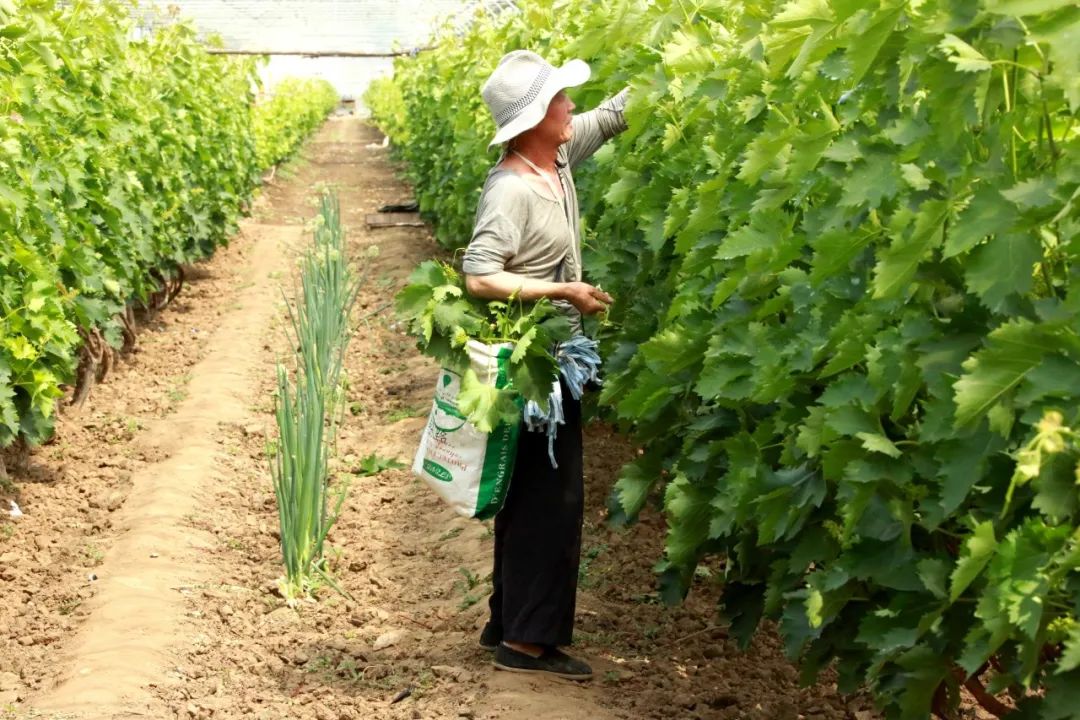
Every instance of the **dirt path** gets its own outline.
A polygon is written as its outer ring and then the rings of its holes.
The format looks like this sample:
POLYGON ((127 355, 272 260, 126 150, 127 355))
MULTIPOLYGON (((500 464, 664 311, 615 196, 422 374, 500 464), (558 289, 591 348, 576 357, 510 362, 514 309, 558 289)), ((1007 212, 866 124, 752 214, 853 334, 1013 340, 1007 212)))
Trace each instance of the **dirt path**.
POLYGON ((298 227, 274 228, 246 222, 242 231, 213 260, 192 270, 181 296, 161 313, 138 316, 140 332, 136 349, 122 358, 104 385, 97 386, 81 409, 64 409, 55 441, 33 453, 26 465, 14 468, 15 495, 0 490, 0 500, 16 499, 25 514, 15 521, 0 513, 0 716, 14 715, 31 702, 87 710, 90 717, 110 717, 122 707, 137 708, 151 699, 144 684, 167 664, 165 648, 176 641, 175 614, 184 607, 177 589, 186 577, 197 575, 200 538, 181 522, 216 477, 220 459, 212 432, 219 416, 244 412, 244 368, 251 365, 240 344, 257 343, 274 310, 266 304, 266 275, 289 269, 279 246, 302 236, 298 227))
POLYGON ((11 717, 51 715, 59 710, 79 717, 256 718, 540 718, 550 720, 637 718, 775 718, 780 720, 868 717, 862 703, 843 699, 827 684, 801 690, 776 637, 763 633, 745 655, 712 614, 717 592, 715 579, 703 572, 688 603, 668 609, 658 601, 652 568, 664 540, 662 516, 648 512, 637 526, 613 531, 604 522, 605 495, 632 449, 603 424, 587 428, 586 483, 588 488, 576 641, 578 651, 594 664, 596 681, 584 685, 493 671, 476 641, 490 589, 491 523, 469 522, 453 515, 403 468, 367 475, 370 456, 409 463, 424 422, 437 369, 419 354, 385 307, 414 264, 439 252, 425 228, 367 230, 362 217, 381 204, 409 198, 409 189, 396 179, 379 134, 353 119, 332 120, 308 146, 293 173, 281 174, 235 247, 209 264, 167 326, 148 335, 136 364, 147 370, 119 379, 94 396, 137 394, 122 407, 112 400, 70 421, 63 450, 51 446, 38 455, 23 487, 30 522, 9 526, 14 572, 0 565, 0 624, 14 622, 11 633, 0 632, 0 689, 21 700, 11 717), (335 482, 350 484, 344 514, 331 534, 332 567, 350 598, 325 592, 318 602, 286 608, 274 579, 281 575, 275 510, 263 445, 272 425, 273 364, 285 352, 277 285, 289 286, 289 253, 314 210, 309 199, 325 184, 337 188, 354 253, 379 246, 357 311, 357 332, 347 357, 349 411, 339 442, 335 482), (183 401, 154 403, 178 395, 175 379, 144 399, 139 390, 125 391, 128 382, 147 383, 181 349, 185 362, 165 376, 185 378, 183 401), (182 342, 196 316, 201 327, 221 326, 192 349, 182 342), (131 431, 121 411, 156 408, 131 431), (79 529, 36 520, 76 512, 79 529), (93 452, 107 426, 114 437, 108 453, 93 452), (80 548, 90 536, 99 562, 90 565, 80 548), (42 572, 36 558, 47 552, 50 570, 42 572))
POLYGON ((92 716, 122 717, 152 705, 147 688, 168 668, 168 653, 183 638, 174 632, 184 609, 182 595, 187 588, 202 582, 206 572, 200 558, 209 541, 205 533, 192 533, 183 520, 201 505, 222 476, 219 472, 223 455, 217 442, 217 424, 242 424, 251 419, 247 407, 256 384, 256 360, 275 315, 276 283, 272 278, 287 270, 286 251, 300 245, 301 228, 247 223, 244 227, 252 252, 235 305, 218 325, 205 350, 205 356, 191 369, 187 395, 174 413, 149 425, 132 442, 162 458, 133 474, 131 493, 112 521, 119 535, 97 571, 99 592, 87 606, 89 617, 61 659, 62 681, 33 702, 40 709, 92 716))

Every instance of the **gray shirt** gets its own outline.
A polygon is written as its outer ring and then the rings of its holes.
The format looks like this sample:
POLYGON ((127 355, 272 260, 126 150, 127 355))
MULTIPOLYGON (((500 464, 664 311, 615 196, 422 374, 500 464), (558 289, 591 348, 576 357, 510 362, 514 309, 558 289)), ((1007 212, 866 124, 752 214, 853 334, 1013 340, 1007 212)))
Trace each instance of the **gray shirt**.
MULTIPOLYGON (((596 152, 605 141, 627 128, 623 114, 627 93, 626 89, 589 112, 573 116, 573 138, 558 149, 556 168, 565 198, 557 200, 535 187, 513 171, 495 166, 489 173, 480 197, 472 237, 464 256, 463 271, 468 275, 483 276, 505 271, 540 280, 558 282, 580 281, 582 276, 581 259, 580 212, 571 170, 596 152)), ((580 329, 580 314, 568 303, 557 301, 574 321, 576 331, 580 329)))

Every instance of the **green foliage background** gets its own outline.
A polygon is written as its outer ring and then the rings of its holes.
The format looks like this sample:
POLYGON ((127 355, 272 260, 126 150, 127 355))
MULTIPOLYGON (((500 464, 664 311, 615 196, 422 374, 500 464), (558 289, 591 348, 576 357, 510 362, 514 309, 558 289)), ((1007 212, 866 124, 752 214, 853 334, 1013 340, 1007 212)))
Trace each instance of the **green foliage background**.
POLYGON ((256 151, 256 160, 258 168, 267 168, 291 156, 311 133, 320 126, 327 116, 338 104, 338 94, 331 83, 322 79, 298 78, 287 78, 275 86, 272 97, 256 106, 253 121, 256 151))
POLYGON ((132 39, 128 5, 119 1, 58 3, 53 0, 0 0, 0 448, 19 438, 38 444, 51 434, 62 384, 72 382, 80 344, 79 329, 100 328, 111 345, 120 346, 120 325, 114 318, 131 302, 143 300, 159 287, 151 271, 169 275, 181 264, 204 258, 226 242, 266 163, 288 155, 327 112, 327 85, 295 88, 254 112, 259 124, 252 129, 256 61, 206 54, 189 24, 172 24, 143 39, 132 39))
POLYGON ((603 399, 645 447, 645 456, 625 469, 613 495, 613 516, 628 521, 653 497, 663 502, 671 526, 661 572, 669 597, 684 592, 701 557, 726 556, 723 609, 746 640, 764 617, 778 621, 790 655, 799 658, 808 680, 833 663, 845 691, 868 682, 891 717, 918 718, 957 703, 959 683, 972 675, 1013 696, 1022 717, 1080 718, 1080 455, 1074 430, 1080 422, 1080 52, 1080 8, 1067 0, 748 0, 574 2, 545 0, 496 21, 481 18, 465 37, 444 37, 437 50, 397 61, 394 79, 373 88, 368 98, 448 248, 466 244, 482 179, 496 156, 484 150, 493 128, 478 90, 502 53, 524 46, 558 62, 575 55, 591 62, 595 81, 573 97, 585 109, 629 83, 628 130, 580 173, 589 230, 586 269, 617 298, 604 339, 607 381, 603 399))

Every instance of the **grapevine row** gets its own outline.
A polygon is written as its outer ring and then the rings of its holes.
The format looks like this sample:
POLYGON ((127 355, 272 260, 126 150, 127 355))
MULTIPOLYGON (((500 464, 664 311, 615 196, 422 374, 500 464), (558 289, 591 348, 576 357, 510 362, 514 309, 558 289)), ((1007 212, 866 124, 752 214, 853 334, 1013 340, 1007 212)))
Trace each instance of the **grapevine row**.
POLYGON ((190 24, 169 24, 144 37, 134 33, 127 3, 112 0, 90 3, 61 3, 50 0, 0 0, 0 449, 16 441, 37 444, 50 437, 65 386, 75 386, 76 401, 107 371, 115 350, 133 343, 132 303, 158 308, 180 290, 182 265, 205 258, 228 240, 265 167, 289 155, 335 105, 332 87, 321 82, 282 88, 272 102, 255 107, 256 61, 207 54, 190 24))
POLYGON ((550 0, 526 4, 519 14, 479 19, 466 35, 436 38, 437 49, 397 61, 394 75, 367 95, 447 247, 467 243, 477 196, 494 155, 485 150, 492 128, 478 90, 503 51, 530 48, 554 62, 579 56, 593 64, 594 81, 573 98, 585 109, 629 84, 628 132, 602 151, 579 180, 588 223, 586 269, 617 301, 603 329, 607 380, 602 400, 645 449, 620 477, 610 505, 615 519, 630 520, 652 499, 663 504, 670 522, 661 582, 670 598, 685 593, 703 557, 725 557, 722 609, 745 642, 763 619, 773 619, 808 680, 832 665, 845 692, 868 684, 891 717, 953 716, 963 686, 993 712, 1055 719, 1080 717, 1080 220, 1080 55, 1075 50, 1080 8, 1065 0, 720 0, 592 3, 550 0))

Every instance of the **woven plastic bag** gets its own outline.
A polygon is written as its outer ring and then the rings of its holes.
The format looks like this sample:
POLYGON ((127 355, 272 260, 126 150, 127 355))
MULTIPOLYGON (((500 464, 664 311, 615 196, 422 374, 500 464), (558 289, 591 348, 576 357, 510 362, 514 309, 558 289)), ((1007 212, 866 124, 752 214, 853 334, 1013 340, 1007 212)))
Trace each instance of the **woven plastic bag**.
MULTIPOLYGON (((480 519, 492 518, 502 507, 514 468, 520 423, 499 423, 491 433, 482 433, 459 411, 457 401, 462 379, 458 373, 444 368, 438 378, 431 412, 414 460, 413 471, 460 515, 480 519)), ((481 382, 501 389, 507 383, 512 344, 490 345, 470 340, 466 347, 472 368, 481 382)))

